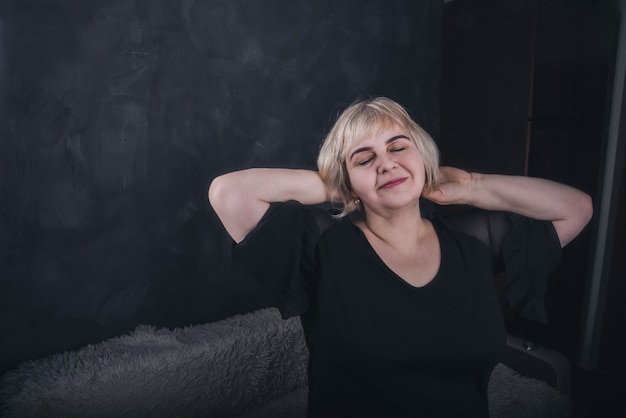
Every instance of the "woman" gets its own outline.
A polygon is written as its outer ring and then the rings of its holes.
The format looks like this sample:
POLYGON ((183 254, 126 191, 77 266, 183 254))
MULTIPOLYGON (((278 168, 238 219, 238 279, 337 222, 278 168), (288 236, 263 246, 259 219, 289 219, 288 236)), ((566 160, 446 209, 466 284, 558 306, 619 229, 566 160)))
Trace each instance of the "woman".
POLYGON ((573 188, 542 179, 471 173, 449 167, 439 167, 437 147, 427 133, 420 128, 400 105, 384 97, 354 103, 341 114, 323 143, 318 160, 319 171, 276 169, 252 169, 228 173, 213 180, 209 192, 210 202, 236 245, 233 254, 273 297, 284 318, 300 314, 310 354, 308 413, 310 417, 363 416, 488 417, 487 386, 492 368, 499 362, 505 346, 505 332, 499 301, 493 285, 493 273, 506 267, 510 304, 532 319, 544 319, 543 298, 546 278, 560 256, 560 248, 575 238, 592 216, 592 205, 589 196, 573 188), (464 204, 482 209, 447 219, 422 217, 419 198, 423 197, 441 205, 464 204), (319 226, 311 206, 329 201, 341 202, 340 222, 319 226))

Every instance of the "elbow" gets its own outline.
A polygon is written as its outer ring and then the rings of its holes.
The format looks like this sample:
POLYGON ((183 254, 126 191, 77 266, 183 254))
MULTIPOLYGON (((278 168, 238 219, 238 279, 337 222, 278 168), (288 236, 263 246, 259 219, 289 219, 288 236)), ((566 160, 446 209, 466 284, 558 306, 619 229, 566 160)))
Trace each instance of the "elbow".
POLYGON ((594 210, 593 207, 593 202, 592 198, 588 194, 584 194, 584 196, 582 200, 583 201, 581 205, 582 209, 581 208, 582 215, 583 213, 584 225, 585 225, 589 223, 593 215, 594 210))
POLYGON ((564 247, 581 233, 590 221, 593 215, 593 202, 591 197, 585 193, 581 192, 575 202, 571 202, 570 216, 560 222, 554 222, 558 235, 561 242, 561 246, 564 247))
POLYGON ((209 186, 207 195, 209 201, 212 206, 214 206, 215 202, 217 201, 220 187, 219 185, 220 181, 218 176, 211 181, 211 182, 209 186))
POLYGON ((224 204, 227 200, 228 180, 227 175, 222 175, 213 179, 209 187, 208 192, 208 198, 209 202, 214 209, 218 211, 219 207, 224 204))
POLYGON ((575 232, 574 236, 572 239, 580 233, 588 224, 592 218, 594 209, 593 208, 593 201, 591 197, 587 194, 581 191, 579 198, 575 205, 575 213, 572 218, 574 220, 573 224, 575 232))

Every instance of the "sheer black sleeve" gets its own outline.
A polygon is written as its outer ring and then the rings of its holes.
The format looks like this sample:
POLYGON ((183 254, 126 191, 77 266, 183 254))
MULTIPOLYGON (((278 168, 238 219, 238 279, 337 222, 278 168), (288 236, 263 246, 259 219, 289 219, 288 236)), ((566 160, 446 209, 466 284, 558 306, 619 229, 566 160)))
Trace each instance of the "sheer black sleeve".
POLYGON ((305 206, 295 201, 281 203, 273 203, 255 228, 247 235, 245 239, 234 247, 232 253, 233 259, 241 265, 255 279, 274 301, 274 306, 278 308, 283 318, 294 316, 304 313, 308 308, 307 290, 308 282, 314 268, 314 248, 320 233, 320 228, 326 226, 324 216, 314 208, 305 206))
POLYGON ((549 276, 561 258, 561 246, 552 222, 535 220, 511 213, 473 210, 449 216, 445 219, 453 228, 470 235, 485 243, 491 252, 495 272, 506 271, 505 285, 508 302, 512 309, 527 318, 539 322, 547 322, 547 316, 544 305, 544 298, 549 276))

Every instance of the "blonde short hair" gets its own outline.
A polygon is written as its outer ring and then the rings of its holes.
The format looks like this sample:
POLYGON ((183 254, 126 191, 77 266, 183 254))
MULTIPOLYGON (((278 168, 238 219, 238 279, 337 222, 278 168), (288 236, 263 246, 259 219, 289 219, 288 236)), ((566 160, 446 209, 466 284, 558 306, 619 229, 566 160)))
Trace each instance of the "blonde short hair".
POLYGON ((336 192, 343 205, 343 211, 336 216, 342 217, 357 209, 352 192, 346 164, 346 158, 348 150, 361 141, 376 135, 391 124, 406 130, 422 156, 425 168, 425 180, 424 191, 436 190, 439 185, 439 151, 431 136, 412 119, 408 113, 400 104, 386 97, 379 97, 374 99, 359 100, 348 107, 342 112, 326 137, 321 147, 317 163, 320 176, 328 188, 336 192))

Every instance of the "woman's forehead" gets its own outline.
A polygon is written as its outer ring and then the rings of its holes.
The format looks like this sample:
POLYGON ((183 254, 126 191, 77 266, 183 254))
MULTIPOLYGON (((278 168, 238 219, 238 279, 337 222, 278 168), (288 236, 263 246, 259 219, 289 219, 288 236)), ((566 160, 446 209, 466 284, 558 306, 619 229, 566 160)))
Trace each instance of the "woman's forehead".
POLYGON ((350 150, 355 148, 364 142, 379 135, 385 131, 390 130, 396 130, 401 131, 406 134, 408 134, 408 130, 396 123, 388 120, 383 122, 364 127, 360 132, 347 140, 345 143, 344 151, 344 155, 348 154, 350 150))

